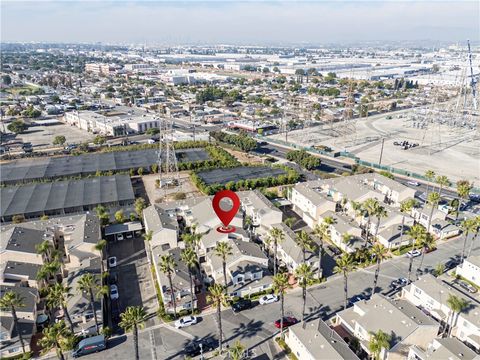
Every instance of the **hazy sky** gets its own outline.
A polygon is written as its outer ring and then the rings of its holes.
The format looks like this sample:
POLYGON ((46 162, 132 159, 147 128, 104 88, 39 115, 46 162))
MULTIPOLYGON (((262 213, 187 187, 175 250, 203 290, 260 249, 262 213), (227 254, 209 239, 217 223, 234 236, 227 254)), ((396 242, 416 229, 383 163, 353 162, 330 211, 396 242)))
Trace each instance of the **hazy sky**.
POLYGON ((452 41, 479 40, 479 1, 445 1, 353 1, 349 2, 331 1, 249 1, 245 2, 227 1, 213 1, 209 2, 189 1, 35 1, 1 0, 1 41, 101 42, 111 42, 120 43, 145 42, 153 44, 206 43, 246 43, 250 44, 307 43, 319 44, 326 43, 383 40, 445 40, 452 41))

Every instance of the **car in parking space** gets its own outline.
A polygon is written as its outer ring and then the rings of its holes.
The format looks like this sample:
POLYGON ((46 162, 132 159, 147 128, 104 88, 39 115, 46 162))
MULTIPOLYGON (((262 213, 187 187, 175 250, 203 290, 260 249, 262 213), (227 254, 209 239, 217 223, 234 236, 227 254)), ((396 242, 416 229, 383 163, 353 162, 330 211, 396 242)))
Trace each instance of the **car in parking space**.
POLYGON ((117 240, 120 241, 124 240, 124 238, 122 234, 117 234, 116 237, 117 240))
POLYGON ((420 256, 421 256, 421 252, 420 251, 415 249, 416 250, 411 250, 406 253, 406 256, 410 258, 414 258, 420 256))
POLYGON ((252 301, 248 299, 245 299, 241 298, 236 302, 232 304, 232 310, 235 312, 239 312, 243 310, 250 309, 252 306, 252 301))
POLYGON ((133 238, 133 234, 131 233, 127 233, 126 236, 127 239, 132 239, 133 238))
POLYGON ((452 269, 461 263, 459 262, 461 261, 455 260, 457 259, 453 259, 448 261, 445 263, 445 269, 448 270, 452 269))
POLYGON ((478 292, 477 288, 476 288, 470 284, 462 280, 459 280, 457 283, 463 288, 469 292, 471 293, 475 293, 478 292))
POLYGON ((113 268, 117 266, 117 258, 114 256, 112 256, 108 258, 108 266, 109 268, 113 268))
POLYGON ((186 316, 176 321, 175 322, 175 326, 177 329, 190 326, 196 324, 198 320, 197 317, 193 316, 186 316))
POLYGON ((413 186, 417 187, 417 186, 421 185, 417 182, 415 181, 408 181, 407 184, 413 186))
POLYGON ((360 294, 355 296, 350 300, 350 305, 354 305, 353 304, 367 299, 364 295, 360 294))
POLYGON ((192 357, 200 355, 204 353, 212 351, 218 347, 218 341, 212 338, 208 338, 200 341, 192 341, 188 344, 186 346, 184 352, 187 356, 192 357))
POLYGON ((262 296, 259 300, 259 302, 261 305, 270 304, 278 301, 278 297, 277 296, 272 294, 262 296))
MULTIPOLYGON (((285 328, 293 325, 297 323, 298 321, 295 317, 289 316, 283 318, 283 328, 285 328)), ((279 319, 274 322, 274 326, 277 328, 280 328, 281 326, 281 319, 279 319)))
POLYGON ((119 294, 117 284, 116 286, 115 284, 110 286, 110 298, 113 300, 115 300, 119 298, 119 294))
POLYGON ((393 280, 390 285, 391 287, 396 289, 399 288, 400 288, 408 284, 408 280, 405 278, 398 278, 400 279, 393 280))
POLYGON ((333 254, 337 256, 342 254, 342 251, 336 247, 332 245, 328 245, 327 247, 333 254))

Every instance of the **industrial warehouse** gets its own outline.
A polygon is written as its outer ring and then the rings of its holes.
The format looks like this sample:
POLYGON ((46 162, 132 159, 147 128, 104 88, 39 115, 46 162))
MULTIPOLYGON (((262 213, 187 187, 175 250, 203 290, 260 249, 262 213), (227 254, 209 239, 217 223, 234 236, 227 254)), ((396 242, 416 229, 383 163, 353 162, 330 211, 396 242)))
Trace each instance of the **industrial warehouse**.
POLYGON ((86 179, 34 184, 1 188, 1 222, 11 221, 13 216, 17 215, 26 218, 34 218, 44 216, 62 215, 70 213, 78 213, 91 210, 97 205, 114 206, 122 206, 132 204, 135 198, 133 188, 130 179, 127 175, 116 175, 86 179))

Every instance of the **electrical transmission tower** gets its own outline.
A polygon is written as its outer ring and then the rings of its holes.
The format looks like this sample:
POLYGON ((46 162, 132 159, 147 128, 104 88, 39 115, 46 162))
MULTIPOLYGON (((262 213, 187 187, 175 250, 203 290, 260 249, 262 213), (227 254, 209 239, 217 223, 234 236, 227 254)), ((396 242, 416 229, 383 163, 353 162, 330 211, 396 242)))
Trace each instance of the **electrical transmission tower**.
POLYGON ((159 188, 177 186, 179 177, 178 170, 178 166, 175 151, 173 144, 173 124, 172 119, 165 118, 160 120, 160 125, 158 157, 159 188))

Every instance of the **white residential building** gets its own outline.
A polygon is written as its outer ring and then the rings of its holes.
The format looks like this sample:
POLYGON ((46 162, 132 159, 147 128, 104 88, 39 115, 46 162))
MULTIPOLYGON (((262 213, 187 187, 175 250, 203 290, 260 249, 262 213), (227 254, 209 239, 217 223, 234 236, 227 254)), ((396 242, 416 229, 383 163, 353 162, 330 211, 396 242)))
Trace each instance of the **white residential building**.
POLYGON ((480 254, 475 256, 471 256, 465 259, 463 263, 456 268, 456 275, 462 276, 462 277, 480 287, 480 254))
POLYGON ((451 316, 451 311, 447 302, 449 296, 454 295, 468 302, 469 306, 457 316, 452 329, 452 334, 462 341, 469 343, 475 348, 480 350, 480 298, 475 300, 430 274, 425 274, 418 280, 403 288, 402 293, 402 297, 419 307, 441 322, 447 323, 451 316))

